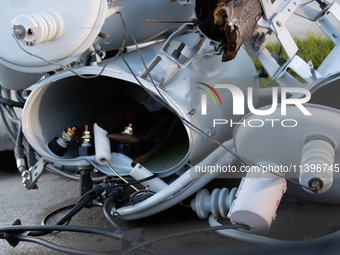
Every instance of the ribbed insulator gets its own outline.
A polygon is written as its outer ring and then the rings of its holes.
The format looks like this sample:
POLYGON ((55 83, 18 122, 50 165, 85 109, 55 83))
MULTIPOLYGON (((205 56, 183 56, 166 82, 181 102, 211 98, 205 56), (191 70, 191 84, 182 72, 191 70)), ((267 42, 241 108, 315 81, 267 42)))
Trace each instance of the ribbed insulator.
POLYGON ((64 21, 62 16, 56 11, 50 10, 51 11, 46 11, 28 15, 20 15, 13 19, 12 24, 16 27, 15 29, 22 29, 22 36, 17 34, 17 38, 25 44, 29 46, 33 46, 49 41, 57 39, 64 31, 64 21))
MULTIPOLYGON (((320 191, 317 193, 322 193, 328 190, 331 186, 333 182, 334 162, 335 151, 334 146, 330 140, 326 139, 319 138, 315 138, 307 142, 304 146, 302 151, 301 164, 299 179, 300 184, 312 188, 312 183, 317 181, 320 185, 320 191)), ((309 192, 314 193, 309 189, 304 189, 309 192)))
POLYGON ((237 188, 233 188, 230 192, 226 187, 222 189, 214 189, 210 196, 208 189, 203 189, 198 191, 195 197, 191 201, 191 205, 192 209, 196 212, 199 218, 203 219, 207 219, 211 213, 216 218, 226 218, 231 205, 235 197, 236 191, 237 193, 237 188))

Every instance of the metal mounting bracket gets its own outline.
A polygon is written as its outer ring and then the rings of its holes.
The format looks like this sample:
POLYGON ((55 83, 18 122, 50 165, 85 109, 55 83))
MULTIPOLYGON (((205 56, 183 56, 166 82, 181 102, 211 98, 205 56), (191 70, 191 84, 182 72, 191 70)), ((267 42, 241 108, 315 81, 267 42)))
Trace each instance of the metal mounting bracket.
POLYGON ((36 184, 38 180, 44 172, 46 164, 48 163, 44 158, 40 158, 38 162, 28 170, 25 170, 22 174, 22 182, 23 184, 28 190, 33 189, 37 189, 38 187, 36 184))

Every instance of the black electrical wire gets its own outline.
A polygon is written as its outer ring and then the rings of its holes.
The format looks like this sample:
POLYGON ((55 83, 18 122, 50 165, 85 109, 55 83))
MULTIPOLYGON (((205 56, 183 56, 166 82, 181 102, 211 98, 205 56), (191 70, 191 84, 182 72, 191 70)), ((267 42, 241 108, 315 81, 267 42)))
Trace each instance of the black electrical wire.
MULTIPOLYGON (((112 238, 117 239, 117 234, 114 232, 100 229, 96 228, 87 227, 67 226, 53 225, 39 226, 26 226, 16 225, 18 226, 2 227, 0 229, 0 238, 5 239, 9 238, 9 233, 11 238, 15 238, 19 241, 31 242, 42 245, 55 250, 66 253, 86 255, 102 255, 106 253, 98 253, 73 249, 72 249, 54 244, 45 240, 40 239, 27 236, 23 236, 17 233, 29 231, 36 231, 47 232, 60 231, 73 232, 93 234, 100 235, 112 238)), ((160 241, 183 236, 195 234, 203 232, 220 230, 227 229, 237 229, 241 228, 248 229, 250 228, 248 226, 239 224, 240 225, 228 225, 204 228, 186 231, 167 235, 152 239, 142 243, 124 251, 123 251, 122 255, 127 254, 137 249, 142 248, 147 245, 160 241)))
POLYGON ((72 205, 65 206, 58 209, 50 213, 46 216, 45 217, 42 221, 42 225, 47 225, 46 222, 49 218, 58 213, 67 209, 68 209, 72 208, 76 206, 76 204, 70 204, 72 205))
POLYGON ((16 107, 22 108, 24 107, 24 103, 15 101, 8 99, 7 99, 0 97, 0 104, 9 105, 7 106, 16 107))
POLYGON ((35 237, 25 236, 18 234, 19 233, 25 232, 29 231, 30 233, 35 232, 44 232, 42 233, 57 231, 74 232, 92 234, 104 236, 118 240, 122 237, 115 232, 117 231, 111 231, 95 228, 89 227, 67 226, 54 225, 50 226, 49 225, 43 226, 24 226, 18 225, 16 226, 4 227, 0 228, 0 238, 5 239, 10 242, 16 242, 15 246, 20 241, 30 242, 38 244, 43 245, 51 249, 66 253, 85 255, 102 255, 105 253, 98 253, 73 249, 57 245, 53 243, 35 237))
POLYGON ((111 255, 113 254, 104 253, 100 253, 88 251, 79 250, 66 247, 58 245, 48 241, 42 239, 24 236, 19 236, 16 238, 20 241, 28 242, 37 244, 42 245, 49 248, 59 252, 71 254, 86 255, 111 255))
POLYGON ((93 189, 85 193, 78 201, 79 202, 84 199, 84 197, 88 195, 93 192, 95 192, 107 190, 133 185, 148 181, 149 180, 150 180, 157 177, 157 174, 154 174, 150 176, 143 179, 138 180, 133 182, 117 184, 118 185, 107 186, 103 186, 99 185, 97 186, 93 189))
MULTIPOLYGON (((134 182, 129 183, 125 183, 111 186, 103 186, 99 185, 94 188, 83 195, 68 213, 67 213, 60 219, 54 225, 62 225, 71 220, 72 217, 77 213, 90 201, 97 197, 99 193, 98 192, 106 190, 118 188, 131 185, 132 184, 138 184, 152 179, 158 176, 154 175, 134 182)), ((104 214, 109 220, 113 226, 118 227, 121 232, 124 229, 112 216, 109 209, 110 205, 113 201, 113 196, 108 198, 104 204, 104 214), (111 214, 112 218, 108 216, 111 214)), ((66 208, 68 208, 71 206, 67 206, 59 209, 53 212, 46 216, 42 223, 45 224, 47 218, 56 213, 66 208)), ((32 232, 29 236, 39 236, 49 234, 45 232, 32 232)))
POLYGON ((46 225, 34 226, 12 225, 14 226, 4 227, 0 227, 0 233, 20 233, 27 232, 27 231, 31 233, 38 232, 43 232, 43 233, 56 231, 73 232, 84 233, 95 234, 117 239, 117 234, 112 231, 105 230, 91 227, 81 227, 77 226, 61 225, 46 225))
POLYGON ((78 202, 82 200, 85 196, 93 192, 101 191, 106 190, 128 186, 138 184, 152 179, 157 177, 157 174, 154 174, 150 176, 143 179, 134 181, 135 182, 123 183, 119 184, 110 186, 103 186, 99 185, 97 186, 93 189, 84 194, 79 200, 78 202))
POLYGON ((16 90, 15 92, 16 98, 17 98, 19 102, 24 103, 27 101, 25 100, 27 99, 23 98, 22 94, 23 90, 16 90))
MULTIPOLYGON (((80 201, 67 213, 60 219, 55 223, 55 226, 59 226, 64 224, 70 220, 71 218, 83 208, 86 206, 89 201, 92 201, 97 194, 89 194, 88 196, 81 201, 80 201)), ((45 235, 50 233, 52 232, 44 232, 38 231, 40 232, 30 232, 29 235, 32 236, 40 236, 45 235)))
POLYGON ((62 225, 68 221, 70 219, 83 208, 84 208, 84 206, 88 204, 88 202, 93 200, 93 199, 99 195, 92 193, 88 195, 86 195, 88 196, 81 201, 80 201, 64 216, 55 223, 57 225, 62 225))
POLYGON ((115 230, 117 230, 118 233, 122 233, 128 230, 123 227, 123 226, 119 224, 111 213, 110 210, 110 205, 115 202, 116 198, 117 199, 116 195, 111 195, 105 202, 103 207, 103 211, 105 216, 110 223, 114 226, 115 230))
POLYGON ((227 225, 211 227, 202 228, 193 230, 185 231, 177 233, 167 235, 156 238, 146 241, 127 250, 122 253, 121 254, 121 255, 125 255, 140 248, 153 243, 173 238, 180 237, 188 235, 196 234, 198 233, 212 231, 228 229, 238 229, 242 228, 245 229, 249 229, 249 226, 240 224, 236 225, 227 225))
MULTIPOLYGON (((21 103, 16 101, 15 101, 11 99, 12 97, 11 90, 6 88, 3 88, 4 93, 5 95, 5 99, 9 100, 13 102, 14 102, 14 104, 21 103)), ((14 110, 12 105, 7 105, 8 108, 11 114, 11 116, 15 118, 16 119, 18 119, 16 112, 14 110)), ((23 108, 24 104, 23 105, 21 102, 22 106, 21 108, 23 108)))

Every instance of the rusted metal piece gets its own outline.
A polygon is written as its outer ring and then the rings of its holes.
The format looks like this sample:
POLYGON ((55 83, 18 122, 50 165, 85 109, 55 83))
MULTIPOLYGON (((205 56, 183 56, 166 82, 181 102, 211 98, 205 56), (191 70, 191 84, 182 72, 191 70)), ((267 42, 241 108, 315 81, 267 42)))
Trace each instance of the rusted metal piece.
POLYGON ((109 139, 122 144, 138 144, 139 142, 139 137, 138 137, 135 135, 131 135, 119 133, 111 133, 107 134, 107 136, 109 139))
POLYGON ((231 60, 235 58, 238 51, 243 42, 249 38, 255 29, 256 23, 262 15, 262 7, 259 0, 196 0, 196 11, 198 22, 198 26, 202 33, 212 40, 220 43, 224 45, 224 52, 222 58, 223 62, 231 60))
POLYGON ((222 58, 223 62, 231 60, 235 58, 238 51, 243 42, 247 40, 250 37, 254 30, 257 22, 262 15, 262 9, 261 4, 259 0, 220 0, 214 13, 214 23, 220 27, 220 30, 224 32, 226 40, 226 43, 224 47, 224 52, 222 58))
POLYGON ((102 32, 101 32, 97 35, 101 38, 104 39, 109 35, 107 35, 102 32))
POLYGON ((116 142, 124 144, 137 144, 142 143, 148 141, 154 137, 158 133, 163 129, 164 129, 171 119, 172 114, 168 114, 167 116, 162 119, 149 130, 145 134, 138 136, 134 135, 130 135, 122 133, 111 133, 107 134, 107 137, 115 142, 116 142))

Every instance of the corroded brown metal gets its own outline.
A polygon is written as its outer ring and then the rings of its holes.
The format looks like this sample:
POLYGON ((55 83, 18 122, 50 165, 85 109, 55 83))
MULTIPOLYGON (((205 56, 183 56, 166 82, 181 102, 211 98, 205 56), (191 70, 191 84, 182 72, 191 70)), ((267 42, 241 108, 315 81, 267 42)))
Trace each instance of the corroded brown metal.
POLYGON ((120 133, 111 133, 107 134, 107 137, 115 142, 121 143, 124 144, 135 144, 142 143, 151 139, 165 127, 171 118, 172 114, 168 114, 168 115, 159 121, 144 134, 139 136, 126 134, 120 133))
POLYGON ((222 58, 223 62, 231 60, 235 58, 237 53, 243 42, 247 40, 250 37, 254 30, 257 22, 262 15, 262 9, 261 4, 259 0, 220 0, 218 3, 214 13, 214 24, 219 26, 221 31, 223 31, 225 35, 226 41, 224 48, 224 52, 222 58))
POLYGON ((196 0, 196 11, 198 23, 198 26, 202 33, 212 40, 224 44, 224 52, 222 58, 223 62, 231 60, 235 58, 238 51, 243 42, 249 38, 255 29, 256 23, 262 15, 262 7, 259 0, 196 0))

